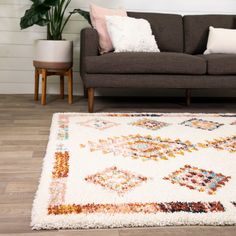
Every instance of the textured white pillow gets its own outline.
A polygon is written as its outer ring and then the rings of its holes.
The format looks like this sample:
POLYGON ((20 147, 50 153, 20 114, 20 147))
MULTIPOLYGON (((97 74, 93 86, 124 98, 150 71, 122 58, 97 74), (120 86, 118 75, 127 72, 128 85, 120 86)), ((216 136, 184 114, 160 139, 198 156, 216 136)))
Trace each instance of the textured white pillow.
POLYGON ((143 19, 138 19, 129 17, 115 16, 106 16, 106 21, 108 32, 112 42, 115 52, 159 52, 159 50, 154 36, 152 33, 151 27, 148 21, 143 19))
POLYGON ((208 38, 207 49, 204 53, 205 54, 217 53, 221 53, 236 54, 236 30, 232 29, 215 28, 211 26, 209 28, 209 34, 208 38))

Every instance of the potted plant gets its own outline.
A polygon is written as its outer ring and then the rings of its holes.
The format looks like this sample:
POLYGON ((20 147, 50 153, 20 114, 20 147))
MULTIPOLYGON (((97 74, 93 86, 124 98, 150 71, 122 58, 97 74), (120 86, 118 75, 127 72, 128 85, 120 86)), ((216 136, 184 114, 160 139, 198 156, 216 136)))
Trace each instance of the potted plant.
POLYGON ((73 14, 78 12, 78 10, 71 11, 66 17, 66 10, 70 4, 71 0, 30 0, 33 2, 31 6, 25 13, 20 22, 21 29, 25 29, 34 25, 47 26, 47 40, 36 40, 34 47, 35 51, 34 60, 34 65, 37 66, 37 64, 43 63, 47 68, 47 62, 50 66, 50 68, 56 67, 71 67, 73 62, 73 41, 63 40, 62 33, 68 21, 73 14))

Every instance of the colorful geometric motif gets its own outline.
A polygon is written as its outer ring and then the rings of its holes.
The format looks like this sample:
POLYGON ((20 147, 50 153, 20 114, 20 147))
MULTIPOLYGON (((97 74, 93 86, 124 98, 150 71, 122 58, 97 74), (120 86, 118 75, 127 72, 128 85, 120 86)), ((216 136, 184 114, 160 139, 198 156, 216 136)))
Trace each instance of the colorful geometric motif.
POLYGON ((69 116, 65 114, 59 114, 58 125, 58 130, 57 139, 60 140, 68 140, 69 136, 69 116))
POLYGON ((52 175, 53 179, 60 178, 68 177, 69 169, 69 155, 68 151, 64 151, 66 152, 56 152, 55 155, 55 162, 52 175))
POLYGON ((139 120, 138 120, 134 122, 130 123, 130 125, 136 126, 152 130, 157 130, 163 127, 165 127, 169 125, 168 123, 158 121, 150 119, 144 118, 139 120))
POLYGON ((103 114, 104 116, 117 117, 159 117, 163 116, 163 114, 153 113, 112 113, 104 114, 100 113, 101 117, 103 114))
POLYGON ((50 195, 49 204, 52 205, 58 205, 64 203, 65 199, 65 195, 67 187, 67 178, 69 170, 69 164, 68 166, 69 158, 69 154, 67 146, 66 148, 63 143, 58 143, 56 147, 56 151, 54 155, 55 159, 52 175, 52 182, 50 183, 49 190, 50 195))
POLYGON ((147 178, 140 175, 135 174, 128 171, 120 170, 116 167, 109 167, 111 168, 106 168, 104 171, 96 173, 97 174, 91 175, 86 177, 85 180, 92 183, 101 185, 103 187, 112 190, 116 192, 120 195, 122 195, 133 188, 141 184, 142 182, 147 181, 147 178))
POLYGON ((169 213, 179 212, 198 213, 221 212, 225 212, 224 206, 219 202, 171 202, 167 203, 166 201, 162 203, 133 203, 111 204, 94 204, 78 205, 74 204, 70 205, 54 205, 48 207, 48 214, 51 215, 74 214, 79 214, 83 213, 85 214, 94 213, 117 214, 145 213, 146 214, 155 214, 160 212, 169 213))
POLYGON ((88 127, 97 129, 102 131, 103 130, 119 125, 119 124, 112 122, 101 119, 95 118, 96 119, 91 119, 84 122, 77 123, 77 124, 88 127))
POLYGON ((66 185, 66 178, 59 178, 57 179, 53 179, 53 180, 50 185, 49 192, 50 190, 50 201, 49 199, 50 205, 58 205, 64 203, 65 199, 66 185))
POLYGON ((207 141, 207 144, 201 143, 197 145, 200 147, 207 148, 211 147, 216 149, 219 150, 224 150, 229 152, 232 153, 236 152, 236 135, 228 137, 214 139, 213 141, 207 141))
POLYGON ((183 125, 191 127, 200 129, 205 130, 211 131, 216 129, 223 125, 224 124, 221 124, 217 122, 209 121, 201 119, 193 118, 191 119, 183 122, 179 125, 183 125))
POLYGON ((185 165, 184 167, 174 172, 167 177, 162 178, 165 180, 170 180, 172 184, 178 184, 182 186, 188 187, 188 188, 193 190, 197 190, 200 192, 205 192, 209 194, 215 194, 218 188, 220 188, 225 185, 226 181, 227 183, 231 177, 229 176, 224 176, 223 174, 219 173, 215 173, 215 172, 197 168, 198 167, 192 167, 189 165, 185 165))
POLYGON ((62 143, 58 143, 60 144, 57 144, 56 148, 56 152, 63 152, 67 151, 68 153, 68 148, 62 143))
MULTIPOLYGON (((138 134, 136 135, 132 135, 116 137, 113 137, 105 139, 100 139, 98 143, 90 141, 89 140, 88 145, 91 151, 102 151, 104 154, 111 153, 116 156, 121 155, 124 157, 131 157, 135 159, 139 158, 143 160, 154 160, 156 161, 161 159, 166 160, 171 157, 174 157, 179 154, 184 156, 184 152, 190 152, 193 150, 197 150, 196 146, 195 146, 188 141, 183 142, 177 139, 177 140, 166 139, 158 137, 153 137, 149 135, 143 136, 138 134)), ((85 145, 81 145, 81 148, 86 146, 85 145)))

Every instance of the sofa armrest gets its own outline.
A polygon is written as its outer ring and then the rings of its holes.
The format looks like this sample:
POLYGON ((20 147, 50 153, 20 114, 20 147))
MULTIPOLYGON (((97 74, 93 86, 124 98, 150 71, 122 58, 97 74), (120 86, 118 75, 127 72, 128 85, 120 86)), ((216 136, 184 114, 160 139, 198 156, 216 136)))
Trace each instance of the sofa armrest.
POLYGON ((85 58, 88 56, 95 56, 99 55, 99 41, 98 34, 96 30, 92 28, 85 28, 81 30, 80 41, 80 74, 82 79, 83 79, 83 75, 86 73, 85 62, 85 58))

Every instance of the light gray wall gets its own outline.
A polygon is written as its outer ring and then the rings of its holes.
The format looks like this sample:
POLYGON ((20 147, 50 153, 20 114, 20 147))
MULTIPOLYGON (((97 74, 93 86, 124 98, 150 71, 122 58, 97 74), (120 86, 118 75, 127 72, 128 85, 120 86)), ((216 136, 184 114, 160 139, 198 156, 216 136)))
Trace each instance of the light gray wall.
MULTIPOLYGON (((20 30, 19 24, 20 18, 31 3, 29 0, 0 0, 0 93, 8 94, 15 93, 33 93, 33 83, 34 75, 32 63, 33 51, 32 45, 35 39, 45 38, 46 36, 45 28, 39 27, 33 27, 23 31, 20 30)), ((236 13, 236 0, 93 0, 92 2, 108 7, 117 7, 124 6, 127 10, 134 11, 167 12, 185 14, 225 13, 228 14, 236 13)), ((69 39, 74 41, 74 72, 74 78, 75 84, 74 89, 75 93, 80 94, 82 93, 81 84, 78 73, 79 69, 79 42, 80 38, 79 31, 88 24, 79 16, 73 16, 65 30, 64 38, 69 39)), ((72 0, 69 11, 75 8, 88 9, 88 5, 89 1, 85 0, 72 0)), ((57 93, 59 90, 58 86, 59 82, 57 78, 51 77, 49 80, 48 93, 57 93)), ((132 92, 122 93, 118 90, 116 94, 136 94, 132 92)), ((109 94, 111 93, 103 90, 101 94, 109 94)), ((145 92, 139 91, 138 94, 145 94, 145 92)), ((156 94, 155 90, 152 94, 156 94)))

